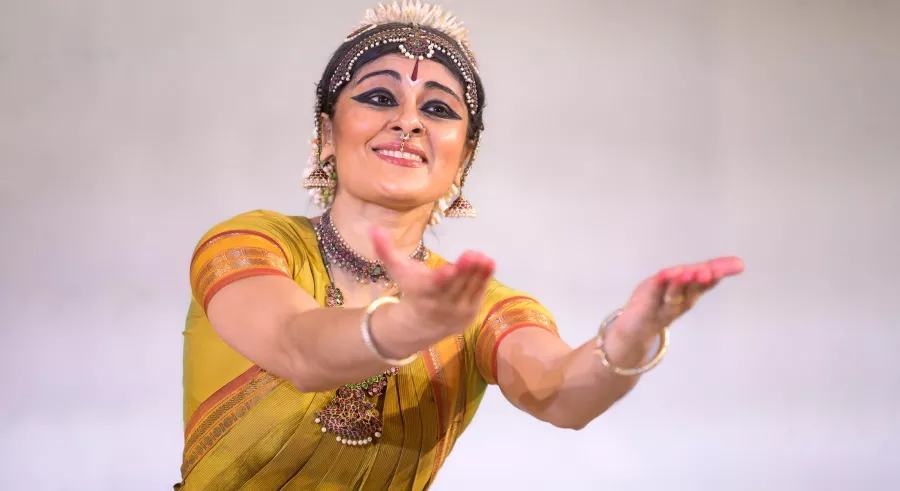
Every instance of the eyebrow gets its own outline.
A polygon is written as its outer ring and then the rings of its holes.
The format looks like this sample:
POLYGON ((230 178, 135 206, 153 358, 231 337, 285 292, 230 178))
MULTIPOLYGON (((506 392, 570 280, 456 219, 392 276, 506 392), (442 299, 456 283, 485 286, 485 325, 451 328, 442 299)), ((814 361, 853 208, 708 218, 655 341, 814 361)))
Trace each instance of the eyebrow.
POLYGON ((437 82, 431 81, 427 81, 424 86, 426 89, 431 88, 443 91, 449 94, 454 97, 457 101, 461 102, 460 98, 453 90, 446 86, 437 82))
MULTIPOLYGON (((400 74, 394 70, 387 69, 383 70, 374 71, 363 76, 356 82, 357 86, 367 79, 378 76, 388 76, 399 82, 401 78, 400 74)), ((460 98, 453 90, 446 86, 437 82, 431 81, 427 81, 424 86, 427 89, 435 89, 443 91, 454 97, 457 101, 461 102, 460 98)))
POLYGON ((385 75, 395 79, 398 83, 401 79, 400 75, 397 71, 386 69, 388 70, 383 70, 375 71, 365 75, 356 82, 356 86, 360 84, 365 80, 377 76, 385 75))

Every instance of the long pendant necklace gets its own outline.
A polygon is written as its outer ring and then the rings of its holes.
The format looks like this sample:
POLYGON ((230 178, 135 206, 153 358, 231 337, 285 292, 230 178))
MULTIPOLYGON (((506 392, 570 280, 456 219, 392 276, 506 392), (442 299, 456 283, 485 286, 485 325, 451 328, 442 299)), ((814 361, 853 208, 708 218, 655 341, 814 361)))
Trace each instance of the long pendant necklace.
MULTIPOLYGON (((376 398, 384 393, 388 384, 388 377, 395 375, 399 372, 399 367, 392 367, 387 370, 367 380, 353 384, 347 384, 337 389, 335 398, 321 410, 315 413, 315 422, 320 425, 323 433, 330 431, 336 434, 337 441, 349 445, 366 445, 381 437, 383 426, 379 413, 374 403, 369 401, 366 396, 376 398)), ((330 213, 326 210, 315 228, 322 255, 326 263, 326 270, 331 284, 326 289, 326 306, 340 308, 345 304, 341 290, 335 286, 329 263, 338 265, 352 274, 361 282, 382 280, 387 284, 391 284, 390 279, 380 263, 363 258, 349 248, 340 236, 330 219, 330 213)), ((412 259, 424 260, 429 256, 422 242, 411 256, 412 259)))

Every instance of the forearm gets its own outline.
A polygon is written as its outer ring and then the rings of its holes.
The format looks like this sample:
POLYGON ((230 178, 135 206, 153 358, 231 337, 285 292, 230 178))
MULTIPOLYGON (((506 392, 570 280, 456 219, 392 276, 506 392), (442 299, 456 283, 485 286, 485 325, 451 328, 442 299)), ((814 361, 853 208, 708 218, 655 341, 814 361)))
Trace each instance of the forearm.
MULTIPOLYGON (((299 390, 308 392, 332 390, 346 383, 355 383, 371 377, 389 368, 364 342, 360 326, 365 315, 365 308, 315 308, 293 315, 283 324, 283 332, 285 355, 290 362, 291 381, 299 390)), ((410 316, 400 304, 387 304, 378 308, 370 317, 370 330, 375 346, 383 356, 396 359, 402 359, 423 349, 437 341, 427 330, 411 325, 410 316)))
MULTIPOLYGON (((581 429, 627 394, 638 382, 640 376, 623 376, 615 373, 603 365, 596 353, 596 339, 592 339, 579 347, 555 359, 535 387, 546 387, 544 398, 546 402, 538 417, 557 426, 576 429, 581 429)), ((609 363, 621 368, 631 368, 643 365, 655 339, 638 339, 612 329, 607 335, 605 349, 609 363)))

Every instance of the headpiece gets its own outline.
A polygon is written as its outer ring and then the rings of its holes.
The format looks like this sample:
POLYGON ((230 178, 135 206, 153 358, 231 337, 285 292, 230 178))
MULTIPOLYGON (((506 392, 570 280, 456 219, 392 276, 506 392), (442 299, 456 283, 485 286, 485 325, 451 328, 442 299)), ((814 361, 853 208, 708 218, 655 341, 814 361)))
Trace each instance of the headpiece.
MULTIPOLYGON (((420 0, 403 0, 401 5, 395 0, 390 5, 380 4, 374 9, 369 9, 357 27, 344 39, 344 43, 354 43, 338 63, 326 86, 317 86, 314 120, 316 129, 303 187, 310 189, 314 202, 323 209, 330 207, 334 198, 336 174, 333 162, 321 162, 320 157, 322 140, 321 115, 326 100, 352 79, 354 65, 370 49, 386 44, 399 43, 399 52, 417 61, 412 73, 414 78, 418 68, 418 62, 433 57, 438 51, 455 64, 465 83, 465 98, 471 117, 477 115, 483 94, 479 94, 476 80, 478 66, 468 41, 467 30, 455 16, 438 5, 423 4, 420 0)), ((439 200, 432 215, 431 224, 436 224, 448 209, 449 200, 460 191, 460 187, 453 185, 448 193, 439 200)), ((477 128, 475 140, 475 149, 462 174, 461 186, 467 176, 477 150, 481 129, 477 128)), ((469 209, 459 216, 474 216, 474 211, 469 209)), ((471 206, 460 196, 456 199, 466 206, 471 206)), ((454 215, 453 204, 447 215, 454 215)))

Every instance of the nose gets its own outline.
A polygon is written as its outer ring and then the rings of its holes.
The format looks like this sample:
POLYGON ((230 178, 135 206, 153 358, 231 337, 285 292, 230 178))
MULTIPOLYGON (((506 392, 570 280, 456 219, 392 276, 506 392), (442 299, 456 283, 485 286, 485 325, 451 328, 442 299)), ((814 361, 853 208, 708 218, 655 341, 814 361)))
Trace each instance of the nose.
POLYGON ((404 135, 415 136, 419 136, 427 133, 426 129, 418 117, 418 109, 414 101, 411 100, 402 106, 402 109, 397 118, 391 124, 391 130, 399 132, 404 135))

